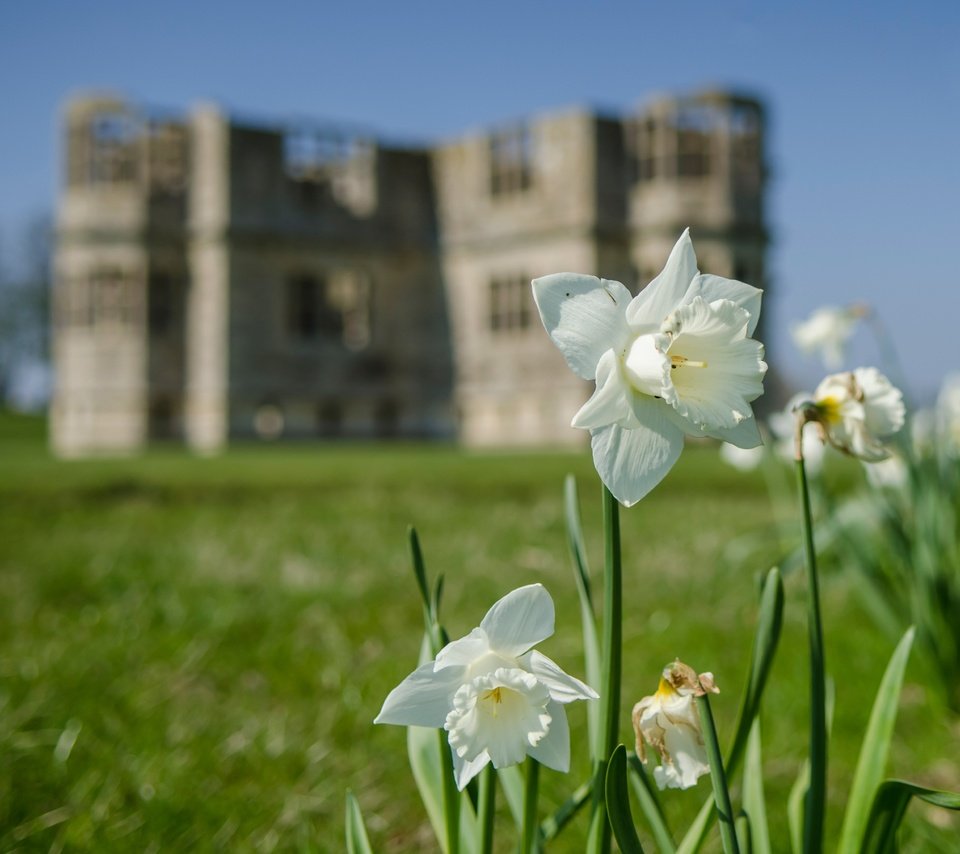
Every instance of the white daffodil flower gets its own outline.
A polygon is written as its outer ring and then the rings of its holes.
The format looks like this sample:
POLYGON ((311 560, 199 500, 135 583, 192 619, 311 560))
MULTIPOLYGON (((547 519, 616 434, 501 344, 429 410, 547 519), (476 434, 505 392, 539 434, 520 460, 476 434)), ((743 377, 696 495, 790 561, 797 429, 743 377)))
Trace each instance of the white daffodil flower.
POLYGON ((519 763, 529 756, 554 770, 569 771, 569 733, 564 705, 577 699, 597 699, 597 693, 531 647, 554 633, 554 604, 547 590, 539 583, 518 588, 496 602, 472 633, 445 646, 434 660, 419 667, 391 691, 374 723, 445 728, 452 751, 457 786, 460 790, 491 761, 496 769, 519 763))
POLYGON ((544 326, 572 369, 580 377, 597 382, 594 394, 573 417, 572 426, 590 430, 594 463, 605 486, 627 507, 642 499, 666 474, 680 456, 685 436, 709 436, 746 448, 762 444, 750 403, 762 393, 765 367, 762 344, 750 338, 759 318, 761 290, 740 282, 699 273, 689 231, 685 231, 674 247, 662 272, 634 299, 621 283, 573 273, 553 274, 533 281, 533 292, 544 326))
POLYGON ((887 378, 876 369, 871 367, 827 376, 820 384, 813 395, 815 411, 810 417, 817 422, 823 438, 839 450, 868 462, 874 462, 886 459, 890 455, 882 441, 899 431, 905 420, 905 408, 900 390, 893 386, 887 378))
POLYGON ((695 699, 707 692, 719 693, 711 673, 697 674, 688 666, 678 660, 663 669, 657 692, 639 701, 633 708, 632 717, 636 741, 636 752, 642 762, 647 763, 646 744, 650 745, 660 756, 661 764, 653 770, 654 779, 659 789, 672 788, 686 789, 695 785, 699 777, 708 773, 710 769, 695 699))
POLYGON ((795 344, 803 353, 820 355, 827 369, 837 369, 842 365, 846 346, 853 334, 858 320, 866 315, 867 309, 862 305, 854 305, 846 307, 825 306, 817 309, 807 320, 791 325, 791 334, 795 344))

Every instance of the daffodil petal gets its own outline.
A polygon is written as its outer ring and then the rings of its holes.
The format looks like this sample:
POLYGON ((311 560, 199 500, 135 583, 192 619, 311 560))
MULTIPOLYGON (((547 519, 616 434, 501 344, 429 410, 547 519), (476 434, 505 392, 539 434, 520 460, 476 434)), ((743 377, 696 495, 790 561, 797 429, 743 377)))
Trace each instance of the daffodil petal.
POLYGON ((608 349, 619 347, 630 334, 624 314, 631 298, 630 292, 621 283, 580 274, 558 273, 535 279, 532 284, 535 301, 545 328, 573 371, 581 378, 593 380, 601 357, 608 349))
POLYGON ((536 644, 553 634, 555 614, 553 600, 542 584, 531 584, 512 591, 495 603, 481 621, 480 628, 486 633, 491 650, 503 656, 519 656, 536 644))
POLYGON ((628 507, 640 500, 659 483, 678 459, 683 447, 683 433, 669 418, 664 411, 667 407, 663 402, 633 394, 630 403, 639 423, 629 428, 613 425, 591 430, 591 441, 594 464, 602 481, 621 504, 628 507))
POLYGON ((596 389, 591 397, 576 414, 571 423, 573 427, 587 429, 620 422, 629 417, 631 409, 628 401, 629 387, 621 376, 619 361, 614 350, 608 350, 601 358, 596 370, 596 389))
POLYGON ((374 722, 380 724, 393 724, 409 726, 443 727, 452 703, 452 698, 462 683, 465 667, 449 667, 439 671, 434 671, 434 662, 431 661, 419 667, 390 692, 374 722))
POLYGON ((683 299, 698 272, 696 258, 688 228, 686 229, 673 248, 662 272, 647 285, 631 302, 626 311, 627 322, 634 328, 650 325, 658 326, 683 299))
POLYGON ((874 367, 855 369, 854 375, 858 384, 863 392, 864 398, 869 404, 864 407, 864 420, 866 429, 874 436, 885 437, 896 433, 903 426, 905 419, 905 408, 901 391, 890 383, 888 379, 874 367))
POLYGON ((709 274, 699 274, 694 279, 685 297, 685 301, 701 295, 708 303, 718 299, 729 300, 750 313, 750 319, 747 326, 747 335, 752 337, 757 325, 761 309, 762 290, 742 282, 709 274))
POLYGON ((763 442, 758 423, 755 417, 749 417, 733 427, 710 430, 706 435, 730 444, 742 449, 751 449, 761 446, 763 442))
POLYGON ((553 700, 560 703, 567 703, 577 700, 597 699, 599 695, 589 686, 562 670, 557 664, 537 650, 533 650, 521 658, 521 666, 533 673, 541 683, 547 687, 553 700))
POLYGON ((546 736, 541 739, 538 744, 527 749, 527 754, 540 763, 554 770, 564 773, 569 772, 570 760, 570 745, 569 728, 564 707, 557 702, 551 701, 546 705, 546 710, 552 717, 550 728, 546 736))
POLYGON ((679 723, 665 728, 664 742, 667 753, 671 761, 665 761, 659 768, 655 769, 655 780, 660 787, 687 789, 695 785, 699 777, 709 772, 706 750, 697 730, 689 725, 679 723))
POLYGON ((468 666, 478 659, 486 655, 491 649, 485 632, 479 627, 473 629, 469 635, 449 643, 438 652, 433 669, 438 670, 452 666, 468 666))
POLYGON ((462 791, 468 784, 490 761, 490 756, 485 750, 472 760, 466 760, 461 757, 454 751, 452 752, 455 779, 458 790, 462 791))

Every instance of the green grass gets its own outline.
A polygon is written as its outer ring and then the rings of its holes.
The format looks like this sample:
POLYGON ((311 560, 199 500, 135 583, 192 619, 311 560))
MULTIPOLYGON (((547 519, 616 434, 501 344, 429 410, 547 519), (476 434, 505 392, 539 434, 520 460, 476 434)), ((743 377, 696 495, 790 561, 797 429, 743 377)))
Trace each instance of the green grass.
MULTIPOLYGON (((601 565, 599 488, 586 453, 470 454, 443 447, 249 446, 209 460, 162 448, 137 459, 59 462, 44 451, 42 422, 7 415, 0 417, 0 847, 4 850, 341 850, 344 790, 357 792, 376 851, 432 850, 428 826, 408 773, 403 729, 371 725, 384 697, 416 664, 421 615, 406 552, 406 526, 417 525, 430 573, 445 575, 444 622, 453 637, 470 630, 499 596, 520 584, 543 581, 558 603, 557 634, 541 648, 569 671, 581 675, 578 611, 563 529, 562 479, 569 470, 577 475, 593 569, 601 565)), ((722 466, 708 448, 690 448, 667 481, 635 509, 623 511, 625 616, 622 739, 632 745, 628 711, 636 700, 655 689, 660 668, 675 657, 714 673, 723 693, 713 703, 721 735, 732 725, 751 640, 757 577, 770 559, 741 564, 725 558, 732 540, 771 525, 763 484, 722 466)), ((892 647, 861 614, 851 591, 827 576, 825 595, 827 664, 837 683, 828 830, 835 833, 873 695, 892 647)), ((806 744, 806 646, 801 578, 789 577, 785 633, 764 712, 768 804, 778 851, 785 848, 784 804, 806 744)), ((890 771, 941 787, 960 789, 957 728, 910 669, 890 771)), ((541 775, 544 810, 585 778, 584 710, 573 708, 573 773, 541 775)), ((914 807, 908 850, 949 850, 960 828, 955 820, 938 829, 924 819, 937 815, 914 807)), ((669 817, 680 825, 695 812, 710 786, 667 797, 669 817)), ((578 820, 552 850, 581 851, 586 821, 578 820)))

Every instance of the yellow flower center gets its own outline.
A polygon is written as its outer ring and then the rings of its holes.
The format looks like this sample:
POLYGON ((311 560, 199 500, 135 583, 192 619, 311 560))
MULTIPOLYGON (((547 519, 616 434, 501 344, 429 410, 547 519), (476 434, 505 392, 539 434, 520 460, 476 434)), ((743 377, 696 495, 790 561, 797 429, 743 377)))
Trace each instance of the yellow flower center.
POLYGON ((656 697, 661 700, 669 699, 676 694, 674 687, 665 679, 661 676, 656 693, 656 697))
POLYGON ((842 403, 839 399, 833 396, 826 396, 816 402, 817 408, 823 416, 824 420, 830 423, 838 423, 841 419, 840 411, 842 403))
POLYGON ((498 712, 497 706, 503 702, 501 686, 497 686, 481 695, 481 701, 492 701, 494 705, 492 711, 493 716, 496 717, 498 712))
POLYGON ((680 367, 703 368, 708 367, 708 363, 705 361, 692 360, 680 355, 670 355, 671 369, 676 369, 680 367))

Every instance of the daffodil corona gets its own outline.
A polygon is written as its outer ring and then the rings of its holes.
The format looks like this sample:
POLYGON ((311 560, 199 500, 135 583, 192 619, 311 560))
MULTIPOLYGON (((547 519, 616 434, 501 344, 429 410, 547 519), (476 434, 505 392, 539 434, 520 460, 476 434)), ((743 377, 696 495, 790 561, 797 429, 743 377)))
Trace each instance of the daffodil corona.
POLYGON ((569 734, 564 705, 577 699, 597 699, 596 692, 531 647, 554 633, 554 604, 543 585, 535 584, 515 589, 496 603, 470 634, 445 646, 434 660, 419 667, 389 694, 375 722, 446 729, 452 751, 456 782, 461 790, 490 761, 496 769, 519 763, 528 755, 550 768, 565 772, 569 769, 569 734))
POLYGON ((630 507, 661 481, 680 455, 685 435, 714 437, 746 449, 762 444, 750 403, 763 392, 763 346, 751 338, 759 318, 761 291, 747 284, 699 272, 689 232, 685 231, 671 252, 663 271, 635 298, 621 283, 573 273, 553 274, 533 281, 534 297, 546 330, 576 375, 596 382, 595 392, 573 418, 572 426, 590 430, 594 462, 602 481, 621 503, 630 507))

